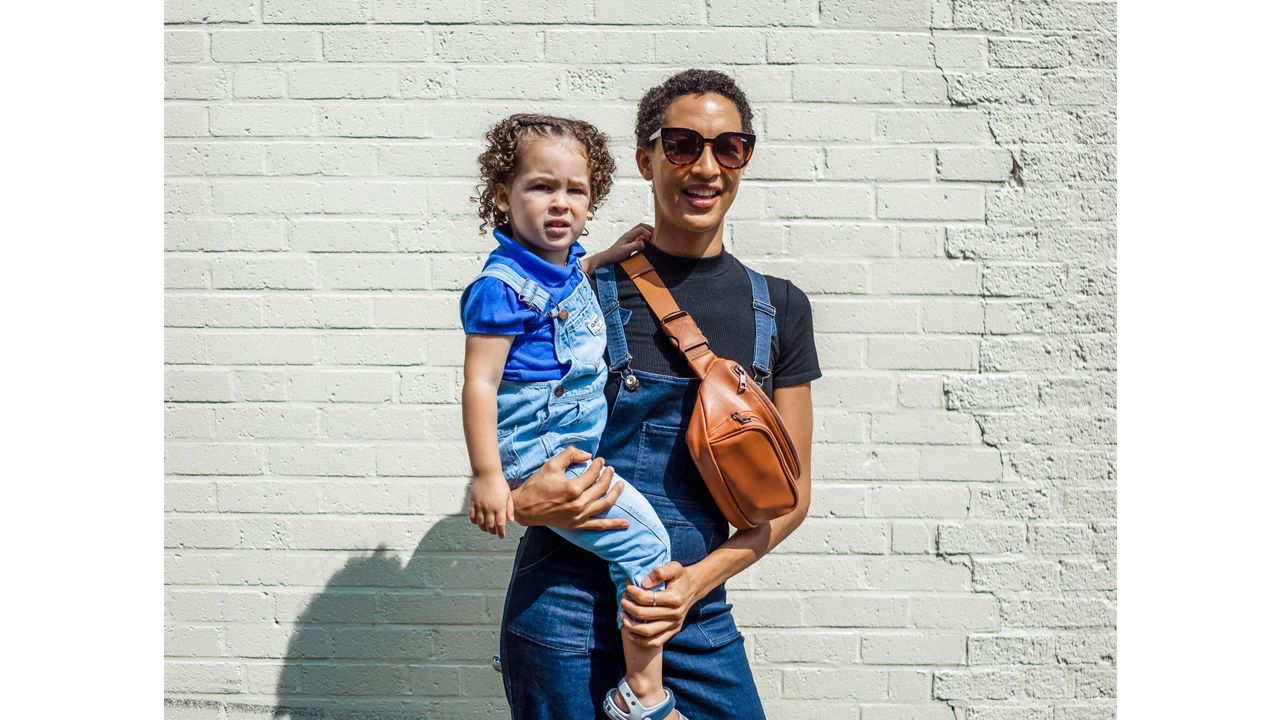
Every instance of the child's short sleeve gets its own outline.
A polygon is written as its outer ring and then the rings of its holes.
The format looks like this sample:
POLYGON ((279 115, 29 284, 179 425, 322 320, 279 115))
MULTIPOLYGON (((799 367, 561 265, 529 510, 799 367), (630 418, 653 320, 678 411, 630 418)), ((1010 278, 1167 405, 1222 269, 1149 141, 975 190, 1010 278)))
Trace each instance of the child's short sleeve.
POLYGON ((521 304, 515 292, 499 279, 485 276, 477 279, 464 292, 461 302, 461 316, 464 332, 470 334, 516 335, 525 333, 525 324, 530 315, 530 310, 521 304))

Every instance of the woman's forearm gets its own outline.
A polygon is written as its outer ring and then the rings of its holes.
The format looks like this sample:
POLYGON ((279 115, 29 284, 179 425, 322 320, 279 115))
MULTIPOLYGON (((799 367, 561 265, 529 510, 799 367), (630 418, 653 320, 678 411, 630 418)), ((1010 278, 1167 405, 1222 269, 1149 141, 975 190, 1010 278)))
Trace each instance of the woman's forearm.
POLYGON ((805 503, 788 514, 750 529, 738 531, 705 558, 687 569, 697 578, 700 596, 704 596, 712 590, 744 570, 772 550, 796 529, 802 522, 808 510, 807 498, 805 503))
POLYGON ((698 582, 699 592, 703 596, 745 569, 772 550, 796 529, 803 522, 809 508, 811 491, 812 397, 809 383, 775 389, 773 401, 795 445, 802 471, 796 481, 797 507, 785 515, 747 530, 740 530, 702 560, 689 568, 698 582))

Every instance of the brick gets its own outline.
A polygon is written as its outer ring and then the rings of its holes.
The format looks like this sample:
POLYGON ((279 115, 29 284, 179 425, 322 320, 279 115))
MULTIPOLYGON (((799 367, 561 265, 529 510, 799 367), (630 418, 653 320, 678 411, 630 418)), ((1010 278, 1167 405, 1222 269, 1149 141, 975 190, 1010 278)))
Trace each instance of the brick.
MULTIPOLYGON (((924 33, 810 30, 798 31, 779 30, 772 33, 767 37, 768 59, 772 63, 842 64, 913 67, 933 67, 929 45, 929 36, 924 33)), ((770 17, 766 14, 757 17, 770 17)))
POLYGON ((164 32, 164 51, 166 63, 197 63, 205 60, 207 42, 205 33, 197 30, 173 30, 164 32))
POLYGON ((977 426, 971 418, 949 412, 912 412, 891 414, 877 413, 872 416, 871 431, 870 435, 872 442, 891 444, 900 443, 938 445, 970 444, 977 437, 977 426))
POLYGON ((940 111, 934 110, 877 110, 877 134, 891 141, 921 143, 965 142, 974 143, 982 142, 990 138, 984 114, 975 111, 957 110, 940 111))
POLYGON ((876 126, 875 113, 866 108, 790 103, 783 105, 765 107, 765 128, 769 138, 776 140, 852 141, 868 141, 874 136, 876 126))
POLYGON ((1001 554, 1022 552, 1027 546, 1027 527, 1022 523, 999 522, 969 522, 962 525, 954 524, 944 524, 939 526, 938 544, 940 552, 946 554, 1001 554))
POLYGON ((311 106, 302 104, 266 105, 228 105, 211 106, 209 113, 209 125, 211 134, 218 136, 282 136, 311 135, 315 133, 317 125, 316 112, 311 106))
POLYGON ((431 58, 433 53, 431 34, 424 29, 378 27, 374 28, 342 28, 326 29, 323 33, 323 55, 326 60, 340 62, 388 62, 423 61, 431 58))
POLYGON ((236 175, 255 175, 261 173, 265 148, 260 145, 244 143, 198 143, 183 141, 170 141, 165 144, 165 176, 236 175))
POLYGON ((363 23, 371 19, 371 0, 262 0, 263 23, 309 23, 324 24, 363 23))
POLYGON ((878 517, 963 518, 968 511, 970 491, 963 487, 935 486, 887 486, 867 488, 867 515, 878 517))
POLYGON ((869 664, 914 665, 956 665, 963 664, 966 652, 966 639, 964 635, 951 634, 877 633, 865 635, 862 639, 862 662, 869 664))
POLYGON ((251 23, 257 21, 258 0, 166 0, 164 7, 164 23, 251 23))
POLYGON ((977 360, 975 344, 969 340, 945 338, 886 338, 870 338, 868 346, 868 367, 880 369, 975 369, 977 360))
POLYGON ((883 187, 877 195, 877 217, 896 219, 951 219, 955 220, 980 219, 984 217, 984 197, 981 190, 970 188, 883 187))
POLYGON ((972 35, 947 31, 934 32, 934 57, 939 67, 945 70, 963 70, 984 69, 987 63, 988 39, 981 35, 972 35))
POLYGON ((397 93, 400 77, 398 71, 392 68, 321 64, 323 65, 297 67, 289 73, 288 85, 290 97, 308 99, 365 98, 374 99, 392 97, 397 93))
POLYGON ((843 27, 914 27, 925 28, 929 26, 931 19, 931 3, 926 0, 894 0, 890 2, 875 2, 871 0, 844 0, 840 2, 824 3, 820 10, 822 26, 843 27))
POLYGON ((500 62, 509 61, 532 62, 540 60, 542 56, 544 35, 541 31, 487 28, 483 30, 452 29, 437 31, 434 36, 436 57, 447 62, 500 62))
POLYGON ((795 70, 793 82, 794 99, 801 101, 836 102, 870 104, 892 103, 898 101, 902 94, 902 82, 900 73, 891 71, 804 68, 795 70))
POLYGON ((232 85, 233 96, 237 99, 280 99, 285 96, 286 88, 286 76, 284 72, 269 66, 250 66, 239 66, 234 70, 232 85))
POLYGON ((600 23, 609 24, 627 24, 652 25, 655 17, 663 17, 663 22, 675 27, 706 24, 705 4, 699 3, 689 3, 683 0, 654 0, 641 6, 627 3, 614 3, 598 4, 595 9, 595 20, 600 23))
MULTIPOLYGON (((936 557, 926 558, 886 558, 867 558, 866 563, 866 584, 873 590, 910 590, 959 591, 968 589, 970 574, 967 568, 936 557)), ((913 596, 913 605, 918 596, 913 596)))
POLYGON ((165 103, 164 130, 165 137, 192 137, 207 136, 209 132, 208 110, 207 106, 186 104, 180 105, 165 103))
POLYGON ((888 677, 886 673, 874 670, 862 669, 789 668, 783 671, 783 691, 788 696, 806 698, 847 698, 859 700, 869 700, 884 699, 888 698, 888 677))
POLYGON ((224 99, 230 96, 230 75, 226 69, 200 66, 177 66, 166 68, 164 80, 164 98, 169 99, 224 99))
POLYGON ((752 30, 709 30, 687 31, 676 30, 662 33, 656 36, 655 54, 665 63, 677 65, 704 64, 720 64, 729 65, 763 63, 766 59, 766 42, 764 33, 752 30))
POLYGON ((940 148, 937 152, 938 178, 944 180, 1003 181, 1008 180, 1013 169, 1013 158, 1008 150, 993 148, 940 148))
POLYGON ((934 176, 934 154, 926 148, 902 147, 831 147, 826 150, 826 168, 824 176, 829 179, 899 181, 928 180, 934 176))
POLYGON ((232 63, 265 62, 315 61, 321 59, 321 36, 313 30, 256 29, 243 30, 214 31, 210 33, 210 47, 212 59, 218 62, 232 63))
POLYGON ((320 108, 318 122, 320 134, 338 137, 428 137, 428 114, 420 107, 402 104, 361 103, 356 105, 346 104, 326 105, 320 108))

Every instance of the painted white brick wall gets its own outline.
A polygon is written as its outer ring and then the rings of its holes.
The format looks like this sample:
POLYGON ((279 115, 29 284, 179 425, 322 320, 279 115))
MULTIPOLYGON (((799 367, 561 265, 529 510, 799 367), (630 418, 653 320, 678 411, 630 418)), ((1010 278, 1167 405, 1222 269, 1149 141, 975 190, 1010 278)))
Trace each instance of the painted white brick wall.
POLYGON ((757 268, 791 278, 811 295, 824 375, 816 384, 813 516, 778 550, 731 582, 731 592, 770 716, 884 720, 1092 720, 1115 715, 1115 6, 1111 1, 983 0, 650 0, 646 1, 168 0, 165 11, 166 211, 166 713, 169 718, 362 717, 492 718, 506 714, 498 676, 488 668, 514 541, 499 542, 468 525, 463 510, 467 465, 458 414, 461 348, 456 296, 489 248, 469 202, 479 138, 489 122, 516 110, 543 110, 590 119, 613 136, 621 176, 589 239, 596 246, 650 213, 629 143, 636 102, 646 88, 684 66, 717 66, 738 78, 756 105, 762 142, 731 216, 729 248, 757 268))

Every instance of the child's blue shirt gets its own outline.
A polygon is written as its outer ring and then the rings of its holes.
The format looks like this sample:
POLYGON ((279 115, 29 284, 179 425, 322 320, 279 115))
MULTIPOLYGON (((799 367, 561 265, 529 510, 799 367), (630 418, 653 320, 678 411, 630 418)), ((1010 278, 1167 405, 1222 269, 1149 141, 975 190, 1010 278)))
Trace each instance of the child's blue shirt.
MULTIPOLYGON (((570 368, 569 363, 560 363, 555 355, 552 319, 535 312, 519 300, 515 292, 497 278, 479 277, 464 290, 461 300, 461 316, 464 332, 470 334, 513 335, 513 342, 503 373, 503 380, 526 382, 562 379, 570 368)), ((492 232, 500 245, 487 256, 486 264, 501 263, 511 268, 524 277, 531 278, 550 294, 552 303, 558 303, 571 294, 584 277, 577 259, 587 253, 576 240, 570 248, 566 265, 558 266, 551 264, 522 245, 500 228, 492 232)))

